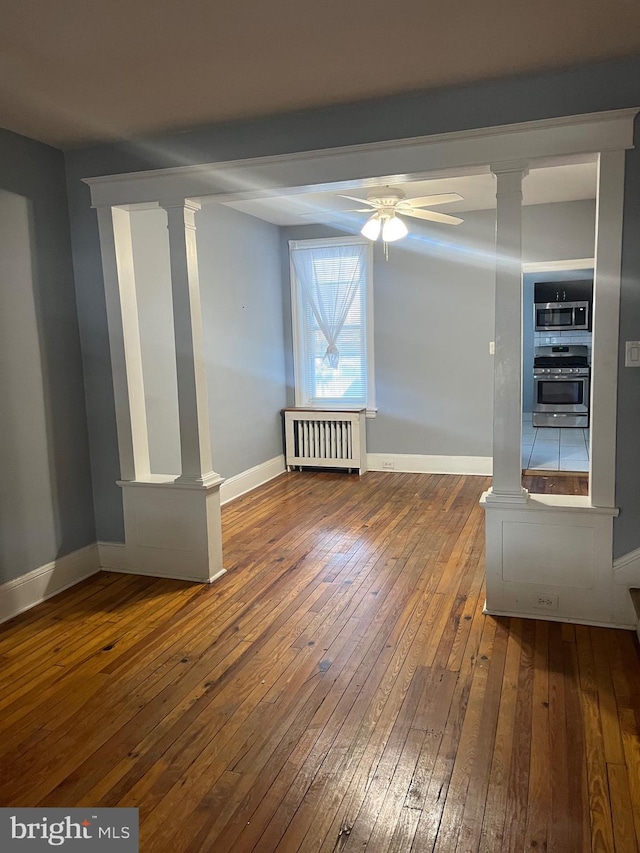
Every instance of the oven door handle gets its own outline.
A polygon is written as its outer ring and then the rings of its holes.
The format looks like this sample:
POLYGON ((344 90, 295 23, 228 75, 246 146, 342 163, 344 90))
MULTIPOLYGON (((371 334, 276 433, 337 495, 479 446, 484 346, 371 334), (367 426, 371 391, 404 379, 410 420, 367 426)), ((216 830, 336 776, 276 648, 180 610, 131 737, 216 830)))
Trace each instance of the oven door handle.
POLYGON ((584 381, 589 379, 588 375, 567 374, 563 375, 559 374, 546 374, 542 375, 538 374, 534 374, 534 380, 543 381, 584 381))

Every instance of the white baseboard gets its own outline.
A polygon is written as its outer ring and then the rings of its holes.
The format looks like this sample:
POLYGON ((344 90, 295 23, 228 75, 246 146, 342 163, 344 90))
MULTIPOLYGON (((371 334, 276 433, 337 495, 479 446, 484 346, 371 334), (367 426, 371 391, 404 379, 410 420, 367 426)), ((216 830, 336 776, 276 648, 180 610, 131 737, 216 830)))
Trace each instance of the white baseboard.
POLYGON ((285 472, 285 462, 284 455, 280 455, 225 480, 220 487, 220 500, 223 505, 258 487, 285 472))
POLYGON ((482 611, 484 615, 499 617, 506 617, 530 619, 544 621, 566 623, 598 627, 613 628, 621 630, 635 630, 635 625, 618 622, 601 621, 589 619, 585 619, 568 616, 552 616, 540 611, 530 612, 488 609, 485 604, 482 611))
POLYGON ((391 471, 409 473, 425 473, 490 476, 492 472, 492 457, 476 456, 453 456, 385 453, 367 453, 367 466, 370 471, 391 471))
POLYGON ((104 567, 103 565, 102 570, 123 574, 155 578, 177 580, 183 580, 190 583, 200 583, 198 584, 212 583, 226 574, 227 570, 222 568, 211 577, 205 580, 201 577, 187 573, 178 575, 173 572, 165 572, 161 570, 149 570, 142 568, 138 568, 131 570, 124 567, 104 567))
POLYGON ((125 569, 126 561, 126 546, 124 542, 106 542, 100 541, 97 543, 100 567, 106 570, 112 570, 117 571, 125 569))
POLYGON ((640 586, 640 547, 613 561, 614 582, 625 584, 631 586, 640 586))
POLYGON ((20 577, 0 585, 0 623, 6 621, 96 573, 101 569, 96 542, 70 553, 42 566, 20 577))
MULTIPOLYGON (((100 565, 102 570, 120 573, 154 577, 176 579, 176 574, 168 572, 163 572, 160 568, 152 571, 137 567, 134 572, 126 566, 126 544, 122 542, 98 542, 98 551, 100 558, 100 565)), ((194 582, 203 583, 203 579, 194 575, 180 575, 180 579, 194 582)), ((212 582, 226 574, 226 570, 222 569, 207 581, 212 582)))

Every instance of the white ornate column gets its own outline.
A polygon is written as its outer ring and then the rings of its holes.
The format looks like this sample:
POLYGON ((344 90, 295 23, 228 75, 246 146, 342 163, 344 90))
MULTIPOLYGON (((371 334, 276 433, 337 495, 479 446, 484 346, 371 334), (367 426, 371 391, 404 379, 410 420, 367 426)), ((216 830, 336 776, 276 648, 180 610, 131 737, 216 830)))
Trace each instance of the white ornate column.
POLYGON ((149 477, 150 465, 142 363, 129 210, 117 207, 102 206, 97 208, 97 212, 110 344, 120 463, 120 476, 124 482, 149 477))
POLYGON ((615 507, 617 393, 618 372, 620 289, 622 245, 625 158, 624 149, 599 153, 596 210, 593 330, 591 373, 590 439, 590 494, 592 506, 615 507))
POLYGON ((542 523, 536 528, 526 527, 525 511, 534 505, 522 485, 521 448, 522 412, 522 271, 521 254, 522 232, 522 182, 528 170, 525 162, 493 164, 492 171, 497 180, 496 232, 495 343, 494 384, 493 477, 492 487, 480 498, 485 510, 486 565, 486 593, 485 612, 494 613, 524 610, 533 601, 526 591, 523 596, 520 587, 520 567, 525 567, 525 581, 531 577, 531 567, 527 563, 530 546, 531 531, 543 531, 542 523))
POLYGON ((218 476, 212 469, 211 446, 206 373, 204 354, 196 236, 195 214, 200 208, 200 204, 188 199, 161 205, 166 210, 169 241, 177 379, 182 472, 179 478, 179 482, 200 484, 218 476))
POLYGON ((132 573, 210 583, 225 573, 222 563, 221 517, 219 489, 223 479, 212 470, 210 437, 194 215, 199 208, 197 203, 183 200, 166 206, 168 220, 181 451, 181 473, 151 474, 143 373, 135 282, 134 251, 128 209, 106 206, 97 208, 105 285, 121 467, 125 532, 124 557, 113 568, 132 573))
POLYGON ((522 486, 521 449, 522 414, 522 264, 521 260, 522 226, 522 182, 528 171, 526 162, 495 164, 491 169, 497 180, 496 233, 495 343, 494 382, 493 465, 493 484, 486 497, 486 504, 501 503, 526 502, 529 494, 522 486))

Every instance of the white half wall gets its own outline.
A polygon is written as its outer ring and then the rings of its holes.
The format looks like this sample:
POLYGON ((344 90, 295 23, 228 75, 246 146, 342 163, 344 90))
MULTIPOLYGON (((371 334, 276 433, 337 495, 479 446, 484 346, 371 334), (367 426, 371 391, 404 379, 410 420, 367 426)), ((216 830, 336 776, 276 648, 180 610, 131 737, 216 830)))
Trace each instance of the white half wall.
MULTIPOLYGON (((267 461, 231 477, 222 483, 219 488, 220 504, 224 505, 268 482, 286 471, 284 456, 281 454, 267 461)), ((102 569, 120 572, 129 573, 133 558, 124 542, 98 542, 99 565, 102 569)), ((157 564, 154 569, 147 566, 145 570, 137 573, 152 574, 175 577, 170 571, 170 565, 162 555, 163 566, 161 570, 157 564)), ((199 580, 194 576, 190 575, 184 579, 191 580, 199 580)), ((175 559, 175 552, 171 559, 175 559)))
POLYGON ((613 519, 618 510, 589 506, 589 499, 575 496, 532 495, 525 504, 488 504, 485 493, 481 501, 486 514, 486 612, 495 615, 507 615, 636 629, 637 619, 629 593, 631 575, 617 577, 612 564, 613 519))

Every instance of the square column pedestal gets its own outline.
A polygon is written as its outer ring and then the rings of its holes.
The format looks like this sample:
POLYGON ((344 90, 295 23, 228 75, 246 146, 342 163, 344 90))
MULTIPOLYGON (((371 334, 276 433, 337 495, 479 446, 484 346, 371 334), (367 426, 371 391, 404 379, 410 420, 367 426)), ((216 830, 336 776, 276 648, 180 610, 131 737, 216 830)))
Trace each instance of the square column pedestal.
POLYGON ((626 585, 618 582, 612 567, 613 522, 617 509, 592 507, 587 496, 531 495, 527 502, 491 504, 486 492, 481 499, 485 512, 486 536, 486 613, 629 628, 636 625, 636 617, 626 585))
POLYGON ((224 480, 214 473, 201 484, 177 482, 174 476, 152 475, 144 481, 117 481, 123 490, 126 550, 124 569, 131 573, 209 583, 223 575, 220 512, 220 486, 224 480))

